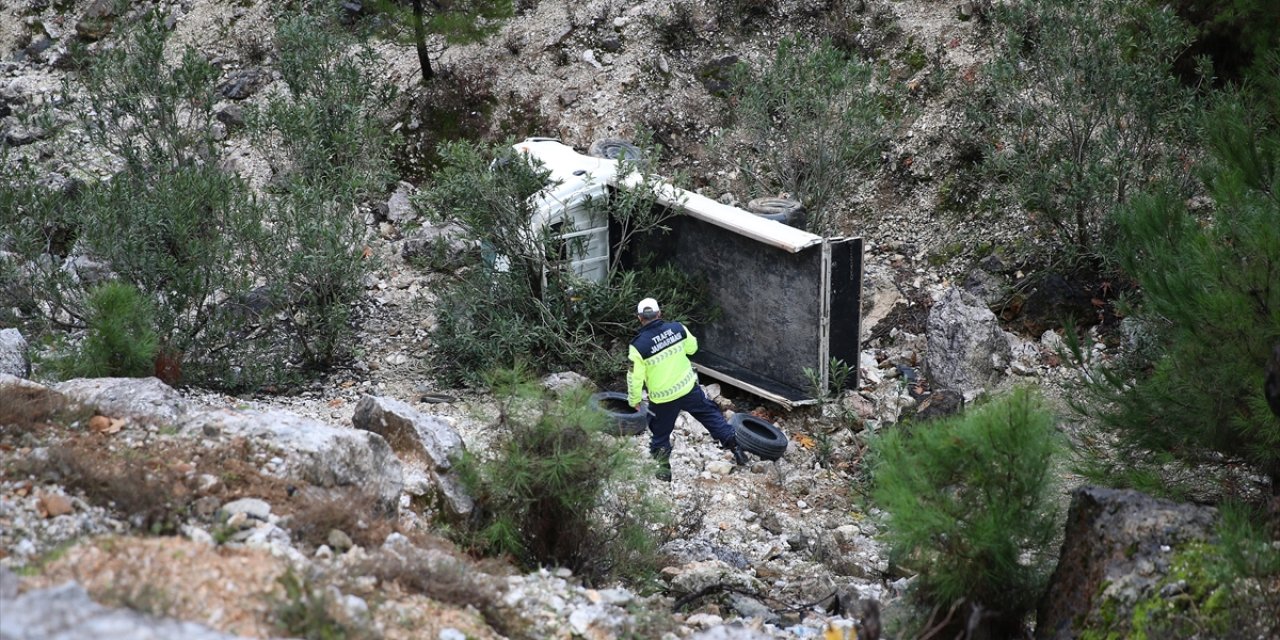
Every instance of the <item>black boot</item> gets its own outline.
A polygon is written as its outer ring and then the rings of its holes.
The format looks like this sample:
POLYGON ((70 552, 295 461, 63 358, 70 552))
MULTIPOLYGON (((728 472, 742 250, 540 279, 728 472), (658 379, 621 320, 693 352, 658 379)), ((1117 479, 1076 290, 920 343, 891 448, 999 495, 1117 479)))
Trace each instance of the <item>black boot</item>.
POLYGON ((744 466, 749 462, 743 449, 737 444, 736 437, 732 436, 721 444, 723 447, 732 453, 736 464, 740 466, 744 466))
POLYGON ((657 469, 655 473, 655 477, 660 480, 667 482, 671 482, 672 478, 670 463, 670 456, 672 451, 670 447, 665 447, 651 451, 651 455, 657 463, 657 469))

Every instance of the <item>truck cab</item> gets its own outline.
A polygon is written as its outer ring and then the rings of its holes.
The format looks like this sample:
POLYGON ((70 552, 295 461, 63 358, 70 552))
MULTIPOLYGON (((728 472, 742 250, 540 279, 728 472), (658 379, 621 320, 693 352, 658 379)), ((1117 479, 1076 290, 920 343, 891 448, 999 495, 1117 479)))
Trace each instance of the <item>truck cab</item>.
POLYGON ((547 250, 556 252, 559 259, 567 261, 568 266, 577 276, 596 284, 607 280, 610 254, 609 221, 606 209, 602 204, 606 201, 618 170, 617 160, 582 155, 553 138, 530 138, 514 146, 518 153, 540 162, 544 169, 550 172, 548 186, 534 195, 531 202, 534 213, 530 221, 532 229, 548 231, 554 244, 547 250))

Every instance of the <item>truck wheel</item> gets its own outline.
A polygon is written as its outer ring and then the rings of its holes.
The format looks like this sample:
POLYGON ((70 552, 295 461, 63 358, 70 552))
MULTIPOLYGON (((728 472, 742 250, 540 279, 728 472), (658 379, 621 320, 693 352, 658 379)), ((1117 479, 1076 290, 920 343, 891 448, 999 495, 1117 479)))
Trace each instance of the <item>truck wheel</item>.
POLYGON ((647 403, 641 403, 639 409, 634 409, 628 404, 626 394, 618 392, 599 392, 591 395, 590 400, 594 409, 606 415, 608 422, 606 432, 612 435, 625 436, 638 435, 648 431, 648 410, 647 403))
POLYGON ((627 141, 615 138, 604 138, 592 142, 589 148, 588 156, 618 160, 627 160, 633 162, 638 162, 644 157, 639 148, 627 141))
POLYGON ((785 453, 788 445, 788 439, 782 431, 769 422, 749 414, 736 413, 730 418, 730 423, 735 429, 735 436, 739 445, 746 451, 753 453, 765 460, 777 460, 785 453))
POLYGON ((761 217, 797 227, 803 224, 805 209, 799 201, 789 198, 763 197, 750 200, 746 206, 747 210, 761 217))

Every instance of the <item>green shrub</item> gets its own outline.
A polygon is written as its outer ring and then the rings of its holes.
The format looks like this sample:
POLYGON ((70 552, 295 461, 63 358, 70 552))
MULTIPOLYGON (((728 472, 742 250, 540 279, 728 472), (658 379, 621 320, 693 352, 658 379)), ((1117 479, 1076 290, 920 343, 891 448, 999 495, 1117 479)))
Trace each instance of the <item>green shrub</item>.
POLYGON ((776 195, 784 192, 803 203, 808 211, 807 228, 819 233, 831 232, 836 225, 826 208, 858 179, 860 172, 875 166, 887 135, 876 95, 871 87, 871 68, 825 42, 813 43, 791 37, 780 42, 772 60, 757 72, 741 64, 733 82, 736 122, 717 144, 721 155, 735 163, 743 174, 752 195, 776 195))
MULTIPOLYGON (((1280 341, 1280 214, 1280 106, 1274 101, 1280 81, 1254 87, 1250 93, 1224 95, 1205 119, 1205 139, 1210 155, 1203 173, 1214 203, 1211 215, 1190 211, 1176 191, 1159 190, 1136 197, 1117 219, 1116 261, 1140 284, 1141 297, 1132 314, 1148 346, 1126 361, 1102 368, 1091 379, 1089 402, 1079 407, 1118 437, 1119 463, 1167 458, 1188 464, 1190 486, 1205 487, 1205 469, 1244 461, 1269 478, 1273 490, 1280 485, 1280 419, 1268 409, 1262 390, 1270 350, 1280 341)), ((1280 69, 1280 57, 1273 57, 1271 69, 1280 69)))
POLYGON ((649 528, 667 520, 668 508, 644 490, 650 466, 625 441, 603 434, 604 415, 589 404, 588 390, 580 388, 554 398, 519 371, 504 371, 490 378, 496 396, 503 398, 494 427, 494 442, 482 457, 468 454, 459 465, 461 476, 476 500, 477 510, 465 535, 465 542, 490 554, 508 554, 528 568, 543 565, 564 566, 591 580, 643 576, 655 570, 656 541, 649 528))
POLYGON ((255 194, 243 180, 218 168, 221 144, 214 136, 219 69, 189 46, 172 59, 164 54, 169 32, 156 14, 148 14, 132 26, 123 24, 122 44, 86 61, 78 79, 86 91, 68 102, 92 143, 113 153, 120 170, 107 181, 93 182, 75 191, 32 188, 28 172, 6 168, 0 184, 0 214, 11 258, 2 261, 0 295, 23 309, 42 310, 48 325, 82 329, 88 320, 87 291, 95 280, 65 268, 68 257, 92 260, 152 301, 158 345, 187 381, 219 388, 250 386, 279 376, 286 367, 330 365, 349 354, 352 345, 350 308, 363 292, 365 225, 360 207, 388 185, 390 137, 372 115, 390 96, 374 78, 375 60, 365 50, 349 48, 319 20, 284 13, 276 43, 289 98, 274 94, 262 109, 249 109, 246 117, 258 141, 279 154, 271 159, 281 172, 265 194, 255 194))
POLYGON ((951 623, 963 626, 971 611, 981 609, 994 638, 1020 636, 1023 618, 1034 607, 1047 578, 1059 522, 1054 467, 1063 446, 1052 416, 1032 391, 1022 388, 958 416, 923 425, 898 427, 872 440, 874 497, 889 515, 887 537, 896 560, 919 574, 912 594, 917 603, 943 611, 962 601, 965 607, 951 623))
POLYGON ((55 367, 63 378, 82 377, 145 377, 153 374, 157 347, 157 337, 153 327, 154 313, 151 300, 145 297, 132 285, 118 282, 111 282, 100 286, 90 292, 88 303, 88 335, 72 353, 64 355, 56 361, 55 367))
POLYGON ((1173 74, 1172 63, 1191 38, 1189 28, 1170 12, 1143 0, 1106 0, 1084 3, 1067 0, 1023 0, 997 6, 992 11, 998 36, 997 53, 981 96, 970 98, 969 127, 988 132, 988 169, 1040 232, 1076 252, 1093 253, 1106 246, 1112 211, 1154 178, 1176 176, 1187 190, 1189 177, 1179 155, 1190 129, 1186 117, 1195 108, 1194 96, 1173 74))
POLYGON ((286 14, 280 17, 276 36, 282 77, 290 89, 289 96, 274 95, 263 110, 247 113, 247 122, 259 142, 275 141, 276 161, 285 171, 276 184, 276 197, 267 202, 274 231, 266 250, 271 257, 271 272, 264 274, 289 302, 289 332, 308 365, 326 367, 349 356, 353 347, 350 309, 363 293, 362 279, 370 266, 365 254, 366 227, 360 205, 392 183, 390 151, 396 138, 372 114, 396 96, 394 87, 378 81, 380 58, 367 46, 357 46, 327 23, 313 16, 286 14))

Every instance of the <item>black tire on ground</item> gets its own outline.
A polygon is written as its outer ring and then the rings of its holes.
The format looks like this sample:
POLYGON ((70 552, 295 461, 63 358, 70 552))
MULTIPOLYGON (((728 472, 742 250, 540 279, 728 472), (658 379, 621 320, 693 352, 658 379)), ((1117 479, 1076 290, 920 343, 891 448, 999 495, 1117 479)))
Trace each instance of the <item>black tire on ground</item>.
POLYGON ((628 404, 626 394, 618 392, 601 392, 592 394, 590 400, 594 408, 607 416, 608 422, 606 432, 613 435, 624 436, 638 435, 646 432, 648 428, 648 410, 647 403, 642 403, 637 411, 628 404))
POLYGON ((604 138, 592 142, 589 148, 588 155, 595 157, 611 159, 624 159, 633 162, 638 162, 644 158, 640 149, 628 141, 614 138, 604 138))
POLYGON ((788 444, 788 439, 782 431, 769 422, 749 414, 735 413, 730 420, 730 424, 735 428, 735 436, 739 445, 746 451, 754 454, 765 460, 777 460, 785 454, 788 444))
POLYGON ((790 198, 768 197, 761 197, 749 201, 746 207, 748 211, 753 213, 760 217, 792 226, 802 226, 804 219, 805 208, 799 201, 790 198))

